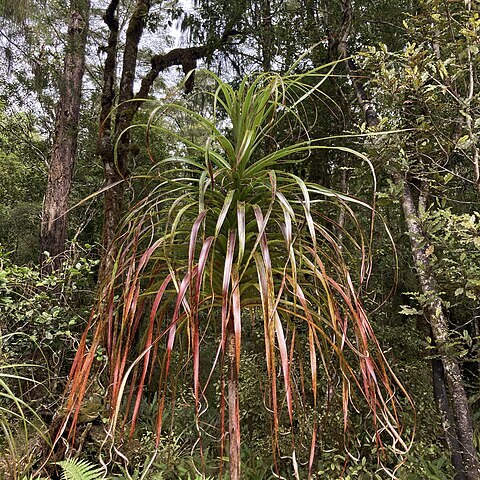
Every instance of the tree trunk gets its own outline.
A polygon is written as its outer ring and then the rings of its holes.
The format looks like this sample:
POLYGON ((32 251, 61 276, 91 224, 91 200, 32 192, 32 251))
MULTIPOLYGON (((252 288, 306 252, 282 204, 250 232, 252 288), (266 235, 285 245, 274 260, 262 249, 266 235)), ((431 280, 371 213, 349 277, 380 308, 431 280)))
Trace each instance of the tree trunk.
POLYGON ((229 428, 229 462, 230 480, 240 480, 240 466, 241 462, 240 453, 240 425, 239 408, 238 375, 235 350, 235 337, 233 323, 233 319, 231 319, 228 326, 226 343, 228 364, 228 406, 229 428))
POLYGON ((272 16, 270 0, 261 0, 260 4, 261 14, 261 23, 260 38, 262 54, 262 65, 263 71, 267 72, 272 69, 273 45, 274 37, 272 23, 272 16))
POLYGON ((443 429, 445 433, 447 444, 451 453, 452 463, 456 473, 455 480, 466 480, 466 478, 463 467, 462 449, 457 437, 454 418, 453 418, 448 397, 447 389, 445 383, 445 376, 442 361, 436 358, 432 359, 432 370, 434 393, 434 397, 441 415, 443 429))
MULTIPOLYGON (((130 154, 130 139, 127 131, 144 100, 148 97, 154 82, 161 72, 175 65, 181 66, 185 75, 195 69, 197 60, 212 53, 226 43, 233 31, 226 31, 221 38, 207 45, 188 48, 175 48, 164 54, 153 55, 150 60, 151 68, 143 77, 138 92, 134 93, 139 44, 141 39, 151 4, 150 0, 137 0, 128 24, 125 41, 118 98, 118 103, 112 123, 112 113, 115 106, 115 74, 117 65, 119 24, 116 16, 119 0, 111 0, 103 19, 110 30, 104 73, 104 83, 102 95, 102 104, 97 151, 104 165, 105 183, 108 188, 105 193, 102 243, 104 250, 102 257, 99 276, 100 281, 107 277, 111 271, 116 253, 114 249, 114 238, 123 213, 125 182, 129 175, 128 166, 130 154), (118 148, 115 156, 114 147, 118 140, 118 148)), ((193 89, 194 76, 192 73, 184 85, 187 93, 193 89)))
MULTIPOLYGON (((104 217, 102 237, 102 244, 105 249, 100 268, 100 281, 112 270, 115 253, 112 249, 114 237, 122 215, 125 187, 122 181, 128 176, 128 154, 129 134, 124 134, 120 140, 116 156, 114 146, 118 138, 130 124, 134 115, 129 112, 136 107, 129 102, 134 96, 133 92, 138 54, 138 46, 142 36, 150 6, 149 0, 137 0, 127 28, 123 58, 119 92, 119 103, 116 111, 114 132, 111 131, 111 125, 109 121, 109 138, 104 138, 99 141, 104 147, 101 152, 107 189, 105 194, 104 207, 104 217)), ((115 62, 107 55, 107 60, 111 63, 105 65, 104 81, 115 76, 116 59, 118 42, 118 21, 114 17, 118 4, 118 0, 112 0, 109 6, 111 12, 110 17, 108 9, 104 18, 110 30, 109 46, 115 56, 115 62)), ((105 103, 110 109, 109 114, 113 106, 113 90, 104 88, 105 103)), ((102 124, 99 131, 102 132, 102 124)))
POLYGON ((341 59, 345 60, 345 67, 353 85, 358 104, 362 110, 367 127, 372 127, 378 125, 379 121, 375 106, 367 94, 362 80, 358 75, 358 68, 353 58, 349 58, 348 47, 348 41, 350 34, 353 14, 351 0, 342 0, 342 21, 338 35, 337 51, 341 59))
POLYGON ((85 53, 90 7, 90 0, 72 0, 70 4, 71 15, 68 27, 68 35, 59 100, 56 109, 56 119, 54 140, 42 216, 40 245, 41 249, 41 263, 44 270, 49 271, 60 267, 62 262, 61 256, 64 252, 67 235, 67 216, 69 195, 72 181, 77 148, 82 84, 85 66, 85 53), (53 259, 52 263, 46 264, 47 257, 43 252, 47 252, 53 259))
MULTIPOLYGON (((109 29, 108 43, 105 49, 107 54, 104 66, 99 132, 97 143, 97 152, 104 166, 104 171, 106 186, 112 187, 120 176, 115 168, 114 149, 114 134, 112 130, 112 112, 115 105, 115 91, 118 47, 119 25, 117 10, 120 0, 111 0, 105 12, 103 19, 109 29)), ((110 193, 110 190, 106 192, 104 202, 104 212, 102 244, 105 250, 101 258, 99 280, 102 281, 111 269, 111 258, 109 251, 120 215, 117 208, 120 212, 123 196, 123 190, 119 189, 110 193)))
MULTIPOLYGON (((445 432, 448 442, 448 436, 456 434, 457 438, 453 442, 452 457, 455 467, 459 467, 455 444, 462 445, 463 470, 457 470, 457 479, 480 480, 480 466, 476 453, 473 440, 473 422, 459 364, 448 352, 449 328, 443 304, 439 295, 439 288, 430 266, 430 261, 427 251, 429 244, 422 227, 410 188, 406 179, 397 172, 393 174, 395 183, 402 189, 402 207, 411 243, 412 253, 420 287, 427 300, 425 311, 426 316, 431 326, 433 338, 436 343, 444 371, 452 401, 452 406, 455 428, 445 432)), ((348 38, 350 34, 352 19, 352 7, 351 0, 342 0, 343 14, 337 49, 341 58, 347 59, 346 64, 347 72, 351 79, 359 105, 362 109, 367 127, 372 127, 380 122, 374 105, 367 94, 362 81, 356 75, 357 70, 354 61, 348 58, 348 38)))
POLYGON ((474 444, 473 425, 472 415, 469 407, 467 395, 463 384, 460 366, 458 362, 449 352, 449 327, 443 303, 439 294, 439 288, 434 274, 431 267, 428 251, 430 246, 419 218, 410 187, 406 179, 399 174, 394 175, 395 183, 402 188, 402 206, 410 238, 412 253, 421 290, 425 298, 425 314, 432 330, 432 334, 440 356, 452 402, 452 407, 458 441, 462 448, 462 453, 465 478, 469 480, 480 480, 480 465, 474 444))

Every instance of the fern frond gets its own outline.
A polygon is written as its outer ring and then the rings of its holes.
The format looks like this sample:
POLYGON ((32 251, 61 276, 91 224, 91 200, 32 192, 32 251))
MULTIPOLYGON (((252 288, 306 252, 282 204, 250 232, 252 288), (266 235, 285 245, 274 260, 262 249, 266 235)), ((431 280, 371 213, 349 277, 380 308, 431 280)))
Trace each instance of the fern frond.
POLYGON ((104 472, 102 468, 96 466, 85 460, 73 459, 68 459, 64 461, 57 462, 57 464, 61 466, 62 470, 62 480, 99 480, 104 478, 104 472))

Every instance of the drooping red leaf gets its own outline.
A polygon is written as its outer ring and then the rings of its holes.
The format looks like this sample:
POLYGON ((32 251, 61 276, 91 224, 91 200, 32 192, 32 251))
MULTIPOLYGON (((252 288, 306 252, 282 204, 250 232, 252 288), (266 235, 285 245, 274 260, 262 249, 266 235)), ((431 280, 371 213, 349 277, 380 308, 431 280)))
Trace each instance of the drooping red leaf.
POLYGON ((131 423, 130 436, 134 432, 143 391, 144 384, 147 373, 150 357, 157 310, 165 292, 173 277, 169 274, 160 287, 155 297, 150 314, 149 324, 144 349, 146 352, 143 362, 143 369, 138 387, 138 391, 134 408, 132 415, 131 423))

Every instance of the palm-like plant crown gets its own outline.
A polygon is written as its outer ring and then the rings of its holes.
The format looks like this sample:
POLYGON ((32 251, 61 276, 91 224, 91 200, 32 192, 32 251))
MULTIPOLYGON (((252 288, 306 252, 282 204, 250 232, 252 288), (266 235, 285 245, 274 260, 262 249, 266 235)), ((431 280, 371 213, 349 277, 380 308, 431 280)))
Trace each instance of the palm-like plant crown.
MULTIPOLYGON (((288 416, 292 423, 295 403, 291 377, 296 337, 308 338, 310 381, 313 393, 313 408, 317 406, 318 371, 322 361, 327 373, 333 356, 341 372, 345 421, 353 387, 358 386, 371 410, 375 425, 388 432, 396 442, 401 441, 390 375, 349 273, 345 245, 340 245, 334 233, 339 227, 325 215, 322 206, 336 201, 352 215, 352 224, 358 225, 347 202, 363 203, 304 180, 283 168, 282 164, 317 149, 327 148, 314 141, 308 140, 264 153, 264 139, 280 120, 289 115, 298 118, 297 107, 306 99, 312 100, 325 78, 317 71, 302 75, 261 74, 251 81, 245 79, 236 90, 213 75, 217 88, 213 95, 214 119, 207 119, 179 104, 162 105, 153 111, 148 129, 159 128, 187 146, 192 155, 165 159, 155 166, 151 189, 146 197, 128 213, 120 230, 116 246, 117 258, 111 278, 104 289, 98 310, 93 344, 88 351, 83 340, 72 371, 73 386, 69 406, 74 412, 83 397, 96 346, 105 341, 109 357, 112 417, 115 421, 120 411, 120 400, 128 380, 133 388, 128 404, 133 430, 137 418, 144 385, 151 378, 150 369, 160 370, 158 429, 160 434, 165 394, 173 350, 180 332, 187 333, 193 372, 193 387, 198 413, 206 385, 200 381, 202 339, 208 326, 216 326, 219 330, 217 353, 212 369, 227 356, 235 363, 229 374, 237 380, 240 366, 242 323, 248 310, 255 309, 261 313, 275 439, 279 428, 279 400, 277 396, 277 372, 281 372, 288 416), (181 110, 205 130, 207 142, 198 144, 157 125, 156 117, 171 109, 181 110), (130 364, 135 337, 142 334, 142 353, 130 364), (229 135, 222 133, 216 112, 226 115, 229 135)), ((360 230, 356 236, 344 234, 344 244, 351 246, 362 260, 360 278, 365 270, 366 248, 360 230)), ((236 412, 229 420, 236 423, 235 433, 240 436, 238 400, 228 407, 236 412)), ((316 435, 312 439, 311 466, 316 435)))

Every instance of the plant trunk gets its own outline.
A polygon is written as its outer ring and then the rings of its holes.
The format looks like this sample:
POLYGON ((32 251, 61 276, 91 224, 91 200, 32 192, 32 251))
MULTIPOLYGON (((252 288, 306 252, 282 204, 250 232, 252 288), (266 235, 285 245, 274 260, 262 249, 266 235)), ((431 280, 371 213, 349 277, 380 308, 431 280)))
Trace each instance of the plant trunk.
POLYGON ((104 202, 104 212, 102 238, 103 254, 101 260, 99 275, 100 284, 113 270, 116 254, 113 248, 115 235, 122 217, 123 211, 125 188, 123 182, 126 177, 116 168, 113 151, 111 156, 104 164, 105 183, 108 189, 105 193, 104 202))
MULTIPOLYGON (((112 248, 116 232, 122 216, 123 209, 125 188, 123 181, 128 175, 128 157, 129 135, 123 131, 130 125, 136 111, 134 104, 130 102, 134 95, 133 91, 136 71, 139 43, 141 39, 150 7, 150 0, 137 0, 128 24, 126 34, 119 91, 118 106, 115 113, 115 126, 113 132, 109 121, 109 138, 104 138, 99 141, 105 149, 100 152, 104 166, 105 182, 108 189, 105 194, 104 205, 104 216, 102 236, 102 242, 104 249, 100 269, 100 282, 111 272, 116 253, 112 248), (113 147, 120 135, 122 135, 116 153, 113 147)), ((112 57, 107 54, 108 68, 106 62, 104 77, 104 100, 110 114, 113 107, 113 84, 108 83, 115 75, 115 71, 118 42, 118 21, 115 17, 115 12, 118 6, 118 1, 112 0, 109 6, 111 10, 111 17, 107 9, 104 19, 110 30, 109 45, 112 57)), ((104 116, 102 101, 102 108, 101 121, 104 116)), ((102 136, 102 124, 100 130, 102 136)))
POLYGON ((467 480, 480 480, 480 464, 478 460, 474 443, 473 426, 473 420, 463 382, 459 362, 449 353, 449 327, 445 309, 439 294, 439 288, 434 274, 431 268, 428 251, 430 246, 424 231, 416 208, 411 190, 407 180, 397 173, 394 177, 395 181, 402 189, 402 206, 410 238, 412 253, 421 290, 426 299, 425 308, 425 315, 431 327, 433 338, 437 347, 445 374, 445 377, 452 402, 452 407, 458 441, 462 448, 464 473, 467 480))
POLYGON ((116 219, 120 217, 121 205, 123 197, 123 190, 111 191, 116 181, 121 178, 115 166, 113 129, 112 122, 112 113, 115 103, 115 93, 117 62, 119 26, 117 11, 120 0, 112 0, 104 13, 103 19, 109 29, 108 43, 105 49, 107 54, 104 66, 99 132, 97 143, 97 152, 104 166, 105 184, 111 188, 106 192, 104 200, 104 215, 102 237, 102 243, 104 250, 101 260, 99 279, 100 283, 112 269, 112 257, 110 253, 110 247, 113 241, 113 236, 116 230, 116 219))
POLYGON ((43 271, 51 271, 60 267, 62 263, 61 255, 64 254, 67 235, 67 219, 68 203, 74 169, 77 148, 82 84, 85 66, 85 54, 90 6, 90 0, 72 0, 70 4, 70 16, 62 82, 60 88, 60 94, 56 109, 55 132, 42 216, 40 245, 41 251, 41 263, 43 271), (53 261, 47 264, 44 252, 48 252, 53 261))
POLYGON ((260 4, 261 14, 261 22, 260 37, 262 56, 262 65, 263 71, 267 72, 271 70, 272 66, 273 48, 273 42, 274 36, 272 26, 272 16, 270 0, 261 0, 260 4))
POLYGON ((442 361, 436 358, 432 359, 432 368, 434 392, 434 397, 441 415, 443 429, 445 433, 447 444, 451 453, 451 459, 456 473, 455 480, 468 480, 464 473, 463 464, 462 451, 461 446, 458 440, 457 433, 455 427, 455 422, 452 414, 445 382, 445 376, 442 361))
POLYGON ((238 375, 235 348, 235 337, 233 325, 233 319, 230 319, 227 331, 227 337, 226 341, 228 365, 228 384, 227 382, 228 396, 229 438, 229 462, 230 480, 240 480, 240 428, 238 386, 238 375))

